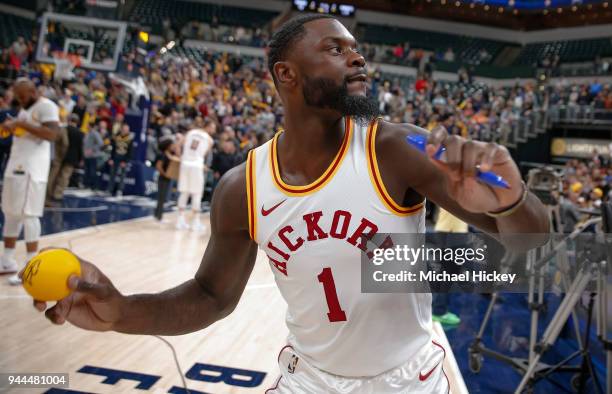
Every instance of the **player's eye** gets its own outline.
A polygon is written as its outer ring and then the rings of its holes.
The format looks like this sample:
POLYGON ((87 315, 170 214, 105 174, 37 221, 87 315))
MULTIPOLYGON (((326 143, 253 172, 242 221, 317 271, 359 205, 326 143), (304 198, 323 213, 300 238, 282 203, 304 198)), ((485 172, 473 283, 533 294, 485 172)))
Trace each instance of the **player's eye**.
POLYGON ((342 54, 343 52, 341 47, 339 46, 335 46, 330 48, 329 47, 329 52, 330 51, 334 54, 342 54))

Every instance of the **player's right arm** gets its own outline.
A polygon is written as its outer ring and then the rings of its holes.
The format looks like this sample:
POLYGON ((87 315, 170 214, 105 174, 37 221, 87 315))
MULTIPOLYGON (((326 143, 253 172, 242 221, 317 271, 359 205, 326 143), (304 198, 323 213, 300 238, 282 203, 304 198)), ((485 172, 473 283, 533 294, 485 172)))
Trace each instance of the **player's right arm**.
MULTIPOLYGON (((211 220, 211 237, 200 266, 195 277, 174 288, 155 294, 122 295, 105 275, 94 265, 82 260, 82 277, 70 277, 69 286, 74 289, 73 293, 45 312, 47 318, 57 325, 67 321, 81 328, 98 331, 114 331, 133 334, 178 335, 200 330, 227 316, 234 310, 245 288, 256 258, 257 245, 249 238, 246 195, 245 164, 233 169, 224 176, 217 187, 212 203, 211 220)), ((42 312, 46 309, 45 303, 34 301, 35 307, 42 312)))

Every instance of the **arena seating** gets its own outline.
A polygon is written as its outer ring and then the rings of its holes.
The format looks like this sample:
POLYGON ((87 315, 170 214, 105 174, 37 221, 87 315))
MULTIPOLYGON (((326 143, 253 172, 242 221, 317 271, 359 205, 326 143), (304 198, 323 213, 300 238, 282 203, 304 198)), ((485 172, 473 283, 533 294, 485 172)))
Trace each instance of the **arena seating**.
MULTIPOLYGON (((511 44, 499 41, 461 35, 382 25, 361 23, 357 25, 355 33, 360 41, 378 46, 379 59, 385 62, 395 63, 395 58, 386 55, 394 45, 409 42, 411 48, 419 48, 442 55, 448 48, 452 48, 456 59, 455 63, 441 64, 441 70, 453 72, 462 64, 476 65, 482 69, 475 70, 477 74, 489 77, 497 77, 501 74, 493 64, 498 56, 511 44), (483 58, 481 52, 484 48, 487 55, 483 58)), ((209 4, 188 1, 138 0, 132 11, 130 19, 153 28, 153 33, 161 33, 163 20, 167 18, 171 21, 173 28, 181 27, 191 21, 199 21, 211 23, 215 17, 218 24, 226 26, 242 26, 248 28, 259 28, 267 24, 277 15, 275 12, 209 4)), ((612 56, 612 40, 608 38, 574 41, 559 41, 529 44, 521 48, 516 60, 506 66, 502 75, 516 77, 531 77, 533 73, 532 67, 542 60, 558 55, 561 63, 593 61, 598 56, 612 56)))
POLYGON ((219 23, 232 26, 261 27, 272 19, 276 14, 275 12, 224 6, 184 1, 146 0, 139 0, 133 10, 129 20, 159 28, 164 18, 170 18, 173 24, 180 26, 190 21, 195 20, 206 22, 211 22, 215 16, 219 23))
POLYGON ((19 36, 23 36, 27 41, 31 38, 34 27, 34 21, 13 15, 2 13, 0 11, 0 47, 4 48, 10 46, 13 41, 19 36))
POLYGON ((516 65, 533 65, 546 58, 550 58, 559 55, 561 63, 591 61, 595 59, 598 55, 602 57, 608 56, 612 56, 612 38, 598 38, 592 39, 568 41, 558 41, 530 44, 526 45, 515 62, 516 65))
MULTIPOLYGON (((201 66, 210 60, 209 53, 213 56, 211 57, 215 59, 223 54, 220 52, 208 52, 204 49, 189 47, 175 46, 172 50, 168 52, 171 56, 190 60, 201 66)), ((253 59, 245 55, 241 55, 240 57, 243 62, 248 62, 253 59)))
POLYGON ((373 44, 395 45, 400 43, 409 42, 412 48, 420 48, 437 52, 444 52, 447 48, 451 47, 455 53, 458 59, 468 63, 480 63, 478 56, 481 49, 485 49, 490 55, 489 61, 492 61, 500 51, 504 48, 505 44, 501 42, 496 41, 464 36, 397 27, 368 24, 360 24, 357 28, 357 34, 359 38, 373 44))
POLYGON ((37 1, 35 0, 3 0, 2 3, 5 4, 15 7, 16 7, 29 10, 35 10, 37 1))

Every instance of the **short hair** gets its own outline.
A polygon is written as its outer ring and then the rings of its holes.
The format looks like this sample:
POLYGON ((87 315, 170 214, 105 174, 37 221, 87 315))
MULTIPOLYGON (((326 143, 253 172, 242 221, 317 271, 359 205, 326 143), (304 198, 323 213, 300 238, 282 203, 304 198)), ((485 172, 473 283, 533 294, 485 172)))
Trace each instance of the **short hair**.
POLYGON ((78 114, 74 113, 72 113, 69 118, 69 121, 78 124, 80 122, 80 118, 78 114))
POLYGON ((35 90, 36 86, 35 83, 30 79, 26 77, 20 77, 16 79, 14 83, 14 86, 21 85, 26 85, 31 88, 34 88, 35 90))
POLYGON ((337 19, 332 16, 323 14, 315 14, 313 15, 305 15, 294 18, 285 23, 274 33, 269 42, 267 47, 268 49, 267 59, 268 63, 268 69, 274 80, 276 83, 276 77, 273 70, 274 64, 285 59, 289 50, 295 43, 299 41, 305 36, 306 31, 303 25, 311 21, 325 18, 330 19, 337 19))
POLYGON ((212 124, 216 123, 211 119, 207 117, 207 118, 204 119, 202 128, 206 128, 212 124))
POLYGON ((158 148, 160 152, 165 152, 174 142, 174 138, 171 136, 165 136, 161 138, 160 139, 158 143, 158 148))

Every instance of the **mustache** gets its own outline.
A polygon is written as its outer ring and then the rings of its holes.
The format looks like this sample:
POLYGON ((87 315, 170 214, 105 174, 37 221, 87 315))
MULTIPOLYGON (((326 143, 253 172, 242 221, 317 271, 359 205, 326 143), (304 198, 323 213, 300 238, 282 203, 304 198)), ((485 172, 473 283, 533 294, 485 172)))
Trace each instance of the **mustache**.
POLYGON ((349 83, 351 79, 361 75, 368 75, 367 70, 366 68, 360 68, 359 70, 349 75, 345 76, 344 81, 345 83, 349 83))

